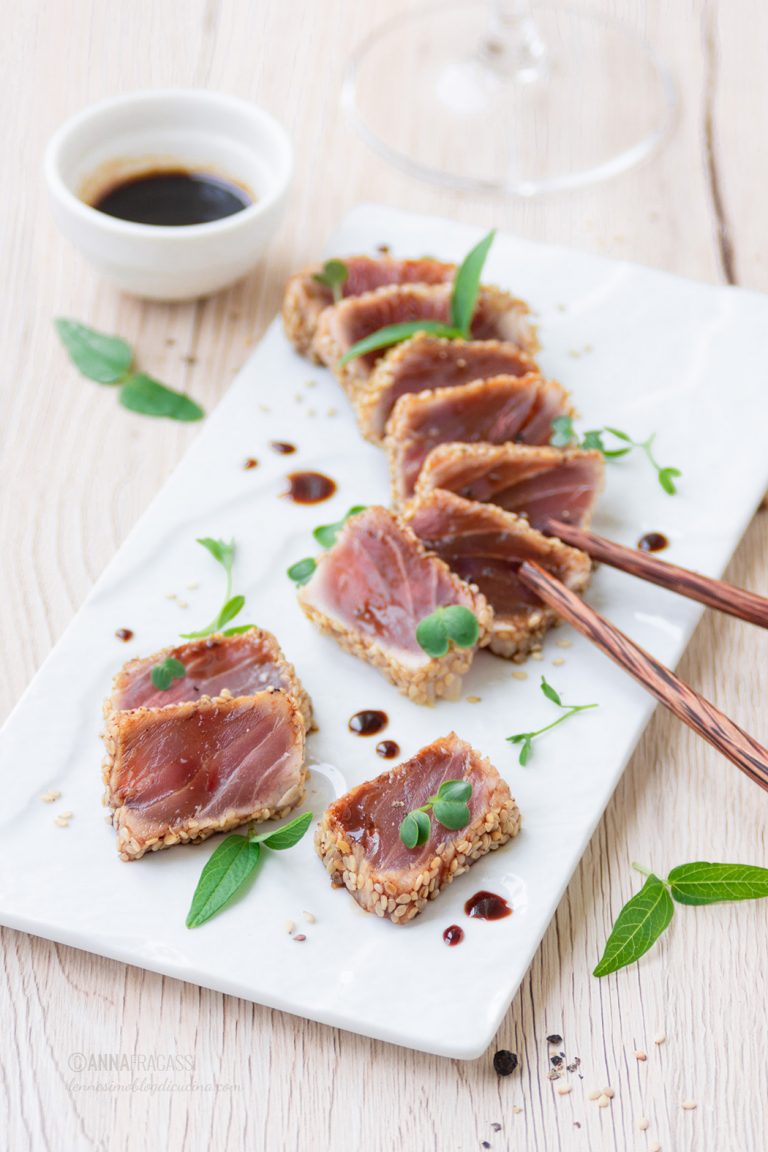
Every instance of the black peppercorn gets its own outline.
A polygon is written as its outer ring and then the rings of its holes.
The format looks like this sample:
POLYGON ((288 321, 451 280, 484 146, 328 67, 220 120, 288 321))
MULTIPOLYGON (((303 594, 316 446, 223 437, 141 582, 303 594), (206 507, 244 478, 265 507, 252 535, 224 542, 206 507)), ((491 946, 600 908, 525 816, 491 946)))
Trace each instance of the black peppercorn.
POLYGON ((502 1049, 494 1053, 493 1062, 494 1069, 499 1076, 507 1076, 513 1073, 518 1065, 518 1058, 516 1054, 508 1050, 502 1049))
POLYGON ((562 1045, 563 1041, 563 1037, 557 1034, 554 1034, 547 1036, 547 1042, 554 1045, 562 1045))

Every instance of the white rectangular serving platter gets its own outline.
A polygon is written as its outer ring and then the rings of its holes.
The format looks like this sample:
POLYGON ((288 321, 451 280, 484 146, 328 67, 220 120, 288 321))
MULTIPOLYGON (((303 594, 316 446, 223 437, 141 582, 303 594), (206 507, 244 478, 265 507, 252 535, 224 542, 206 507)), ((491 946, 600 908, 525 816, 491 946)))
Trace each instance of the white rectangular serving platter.
MULTIPOLYGON (((319 634, 301 614, 285 568, 315 550, 311 528, 339 518, 351 504, 388 503, 386 457, 360 438, 350 411, 331 374, 295 356, 276 320, 158 497, 129 536, 11 716, 1 736, 0 923, 25 931, 372 1037, 451 1057, 474 1058, 486 1050, 517 988, 652 710, 652 700, 585 641, 562 628, 546 639, 543 662, 527 662, 525 683, 512 678, 515 666, 481 652, 465 681, 462 700, 426 709, 408 702, 378 674, 319 634), (204 535, 236 538, 235 590, 247 595, 246 619, 274 630, 311 694, 320 730, 309 739, 312 771, 306 806, 318 816, 332 797, 385 769, 372 741, 350 734, 347 719, 360 708, 384 709, 404 759, 452 728, 493 760, 518 799, 525 821, 520 838, 472 867, 412 924, 400 928, 362 912, 345 891, 332 891, 309 836, 293 851, 268 857, 245 897, 197 931, 183 924, 198 875, 215 842, 150 855, 133 864, 119 861, 101 803, 101 707, 116 669, 130 656, 149 654, 212 618, 222 595, 221 573, 194 539, 204 535), (554 710, 537 688, 543 671, 569 703, 599 702, 599 709, 576 718, 538 742, 526 769, 505 736, 550 721, 554 710), (331 502, 302 508, 282 498, 287 472, 314 468, 335 478, 339 488, 331 502), (494 924, 467 919, 462 904, 481 887, 508 897, 515 914, 494 924), (460 947, 446 948, 441 932, 456 921, 467 933, 460 947), (272 439, 293 441, 299 452, 287 458, 269 451, 272 439), (289 918, 301 925, 307 941, 294 943, 284 927, 289 918), (53 825, 62 807, 75 814, 67 830, 53 825), (40 802, 48 788, 62 791, 59 805, 40 802), (114 639, 118 626, 134 629, 129 645, 114 639), (166 596, 171 591, 190 603, 186 611, 166 596), (250 455, 259 458, 258 469, 242 469, 250 455)), ((765 439, 768 298, 735 289, 703 286, 629 264, 498 235, 484 276, 532 302, 540 325, 542 369, 571 389, 585 428, 613 424, 641 438, 657 430, 657 456, 685 472, 676 498, 664 494, 640 454, 611 466, 594 528, 630 546, 648 529, 670 537, 669 559, 715 576, 721 574, 768 485, 765 439)), ((693 603, 604 568, 593 578, 588 601, 668 665, 677 663, 701 613, 693 603)), ((475 228, 368 204, 352 211, 328 246, 329 255, 369 252, 387 242, 395 254, 459 260, 482 233, 475 228)))

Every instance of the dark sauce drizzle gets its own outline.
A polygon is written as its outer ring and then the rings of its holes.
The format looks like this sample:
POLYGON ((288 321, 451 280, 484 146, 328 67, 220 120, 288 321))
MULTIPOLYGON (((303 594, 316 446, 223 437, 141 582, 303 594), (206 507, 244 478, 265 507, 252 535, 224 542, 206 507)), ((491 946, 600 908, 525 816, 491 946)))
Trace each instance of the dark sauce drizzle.
POLYGON ((669 541, 666 536, 658 532, 648 532, 640 538, 637 546, 639 550, 646 552, 657 552, 662 550, 669 546, 669 541))
POLYGON ((134 633, 131 629, 125 628, 118 628, 115 633, 116 638, 124 642, 130 641, 133 637, 134 633))
POLYGON ((443 931, 443 940, 449 947, 454 947, 461 943, 464 938, 464 931, 459 925, 451 925, 443 931))
POLYGON ((289 442, 277 441, 270 441, 269 444, 270 448, 275 452, 282 455, 287 455, 295 453, 297 451, 297 447, 293 444, 289 442))
POLYGON ((385 712, 376 710, 363 710, 353 715, 348 722, 348 727, 351 732, 363 736, 372 736, 377 734, 385 728, 388 722, 388 717, 385 712))
POLYGON ((381 758, 388 759, 394 759, 400 752, 400 747, 395 741, 389 740, 380 741, 376 746, 376 752, 381 758))
POLYGON ((288 474, 289 490, 283 494, 297 504, 315 504, 329 499, 336 492, 336 484, 333 480, 321 473, 308 471, 288 474))
POLYGON ((464 909, 466 914, 471 917, 486 920, 498 920, 511 915, 513 910, 506 900, 496 894, 481 889, 465 903, 464 909))
POLYGON ((248 457, 244 462, 243 467, 246 470, 250 470, 256 468, 258 465, 258 460, 252 457, 248 457))

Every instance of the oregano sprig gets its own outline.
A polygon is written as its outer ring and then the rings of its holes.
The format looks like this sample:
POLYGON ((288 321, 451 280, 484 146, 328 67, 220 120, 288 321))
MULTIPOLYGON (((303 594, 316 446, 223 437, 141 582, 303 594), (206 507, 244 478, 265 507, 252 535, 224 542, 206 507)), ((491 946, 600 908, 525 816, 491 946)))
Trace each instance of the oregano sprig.
POLYGON ((457 270, 454 280, 450 305, 450 324, 429 320, 408 321, 386 326, 370 334, 350 347, 339 360, 338 367, 342 367, 353 359, 371 352, 398 344, 421 332, 449 339, 470 339, 472 319, 476 306, 482 272, 489 250, 495 237, 495 228, 485 236, 467 255, 457 270))
POLYGON ((303 838, 313 818, 312 812, 304 814, 275 830, 256 835, 230 835, 217 847, 202 870, 186 920, 187 928, 198 927, 222 910, 243 886, 256 869, 264 848, 276 851, 290 849, 303 838))
POLYGON ((636 961, 650 949, 667 928, 673 917, 675 904, 698 905, 768 897, 768 869, 756 866, 699 861, 673 868, 665 880, 636 863, 631 866, 647 878, 642 889, 623 906, 613 926, 602 956, 592 975, 602 977, 636 961))
POLYGON ((70 358, 83 376, 102 384, 119 386, 118 399, 122 406, 132 411, 154 417, 164 417, 184 422, 198 421, 204 417, 204 410, 188 396, 169 388, 145 373, 133 371, 134 353, 130 344, 120 337, 106 335, 78 322, 58 317, 54 323, 59 336, 70 358))
POLYGON ((451 605, 444 607, 439 607, 418 623, 416 630, 416 639, 420 646, 430 657, 439 658, 445 655, 452 644, 459 648, 471 648, 477 643, 479 635, 479 625, 475 614, 464 605, 451 605))
POLYGON ((334 303, 339 303, 343 295, 343 286, 349 275, 347 265, 338 259, 332 259, 325 262, 321 271, 313 274, 313 279, 331 290, 334 303))
POLYGON ((563 714, 549 724, 537 730, 515 734, 507 738, 508 742, 522 745, 519 756, 519 762, 523 767, 528 763, 533 751, 532 741, 537 737, 557 726, 575 714, 598 707, 596 703, 581 705, 568 705, 563 703, 558 692, 547 681, 542 674, 540 686, 540 690, 550 701, 563 710, 563 714))
POLYGON ((238 634, 248 631, 254 626, 250 624, 226 628, 229 623, 241 612, 245 604, 245 597, 241 595, 232 595, 232 573, 235 554, 235 546, 234 539, 228 542, 221 539, 209 538, 198 538, 197 542, 203 546, 217 562, 224 568, 226 576, 226 591, 223 605, 211 623, 202 629, 181 635, 185 639, 198 639, 219 632, 226 636, 238 634))
POLYGON ((562 415, 552 421, 551 445, 557 447, 575 447, 600 451, 606 459, 619 459, 635 449, 641 450, 655 471, 660 485, 667 494, 673 495, 678 491, 674 481, 683 475, 678 468, 669 466, 661 467, 653 455, 653 445, 656 433, 651 434, 648 438, 642 441, 637 441, 621 430, 611 427, 586 431, 580 442, 574 428, 572 416, 562 415), (604 440, 605 435, 613 436, 623 446, 612 448, 606 447, 604 440))
POLYGON ((472 794, 472 783, 465 780, 447 780, 441 784, 436 794, 428 798, 424 805, 408 813, 401 823, 399 831, 401 840, 406 847, 410 849, 420 846, 428 841, 431 831, 430 810, 438 823, 451 830, 457 830, 466 826, 470 820, 470 811, 468 802, 472 794))

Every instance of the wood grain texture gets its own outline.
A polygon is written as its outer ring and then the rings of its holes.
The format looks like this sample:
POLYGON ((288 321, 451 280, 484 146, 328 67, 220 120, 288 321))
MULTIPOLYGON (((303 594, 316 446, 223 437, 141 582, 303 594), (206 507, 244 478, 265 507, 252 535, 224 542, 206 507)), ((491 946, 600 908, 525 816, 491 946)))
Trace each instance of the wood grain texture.
MULTIPOLYGON (((134 341, 141 365, 212 408, 276 311, 286 275, 311 260, 346 208, 367 198, 643 262, 697 278, 768 290, 765 140, 768 136, 767 9, 757 0, 595 0, 649 35, 666 56, 682 91, 677 134, 656 162, 614 183, 566 198, 512 204, 445 193, 411 182, 372 156, 344 125, 338 102, 341 69, 350 47, 385 13, 371 0, 60 0, 7 6, 1 49, 5 161, 0 167, 5 299, 0 315, 2 418, 0 422, 0 712, 7 714, 102 570, 195 434, 195 428, 145 420, 117 409, 114 395, 78 377, 66 362, 50 328, 52 315, 71 315, 134 341), (203 303, 159 307, 129 300, 104 285, 56 233, 46 207, 39 167, 45 141, 61 119, 92 100, 141 86, 206 85, 255 99, 280 116, 297 144, 297 173, 289 211, 262 266, 238 287, 203 303)), ((664 939, 638 966, 598 982, 590 975, 616 911, 636 887, 632 858, 660 870, 696 858, 766 863, 765 811, 759 793, 678 722, 659 711, 634 755, 496 1039, 520 1056, 520 1071, 500 1081, 488 1055, 470 1065, 423 1056, 339 1032, 8 930, 0 931, 0 1130, 4 1146, 18 1150, 127 1150, 165 1143, 169 1149, 476 1149, 487 1139, 493 1149, 644 1151, 655 1138, 666 1152, 749 1152, 768 1146, 764 1084, 768 1007, 763 969, 768 907, 750 904, 682 910, 664 939), (75 1052, 147 1056, 168 1050, 193 1056, 198 1085, 220 1084, 220 1091, 125 1091, 130 1076, 73 1075, 68 1059, 75 1052), (559 1033, 583 1063, 572 1094, 560 1097, 546 1077, 550 1033, 559 1033), (586 1094, 609 1083, 617 1090, 611 1107, 599 1110, 586 1094), (121 1090, 95 1091, 98 1080, 116 1080, 121 1090), (687 1096, 699 1102, 695 1112, 680 1109, 687 1096), (646 1134, 635 1127, 643 1114, 651 1121, 646 1134)), ((768 635, 710 613, 698 631, 679 673, 759 739, 767 740, 768 635)), ((768 514, 755 519, 727 575, 734 583, 760 591, 768 588, 768 514)))

